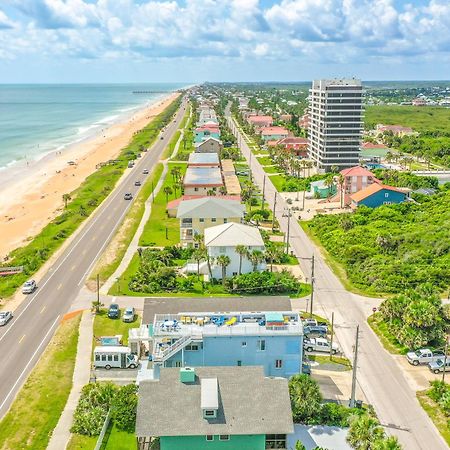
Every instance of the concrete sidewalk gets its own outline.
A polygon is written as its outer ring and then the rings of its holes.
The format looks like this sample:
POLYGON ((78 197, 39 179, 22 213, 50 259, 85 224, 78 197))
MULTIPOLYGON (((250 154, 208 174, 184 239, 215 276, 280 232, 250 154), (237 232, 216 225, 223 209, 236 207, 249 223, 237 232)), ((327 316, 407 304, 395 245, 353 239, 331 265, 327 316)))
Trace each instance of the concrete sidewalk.
POLYGON ((80 396, 82 387, 88 383, 90 378, 91 358, 93 331, 93 316, 90 310, 84 310, 79 327, 79 334, 73 380, 72 388, 62 414, 52 434, 47 450, 61 450, 66 448, 71 436, 70 429, 72 425, 73 415, 80 396))

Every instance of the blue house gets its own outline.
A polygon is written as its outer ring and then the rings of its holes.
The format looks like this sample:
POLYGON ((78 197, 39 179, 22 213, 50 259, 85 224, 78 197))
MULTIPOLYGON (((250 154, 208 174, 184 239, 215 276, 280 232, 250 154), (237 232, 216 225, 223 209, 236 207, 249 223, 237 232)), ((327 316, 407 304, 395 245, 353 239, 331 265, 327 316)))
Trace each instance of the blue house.
POLYGON ((383 205, 395 204, 405 202, 409 196, 409 193, 395 187, 374 183, 363 189, 355 193, 356 194, 351 195, 351 207, 356 208, 361 205, 363 205, 374 208, 383 205))
POLYGON ((195 129, 195 143, 199 143, 204 141, 205 140, 210 138, 214 138, 218 140, 220 139, 220 130, 218 126, 208 126, 204 125, 206 126, 202 126, 195 129))
POLYGON ((152 331, 152 359, 154 367, 170 367, 237 366, 263 366, 265 375, 288 378, 301 372, 303 347, 303 328, 299 314, 291 311, 275 312, 255 312, 201 313, 159 314, 155 315, 152 331))

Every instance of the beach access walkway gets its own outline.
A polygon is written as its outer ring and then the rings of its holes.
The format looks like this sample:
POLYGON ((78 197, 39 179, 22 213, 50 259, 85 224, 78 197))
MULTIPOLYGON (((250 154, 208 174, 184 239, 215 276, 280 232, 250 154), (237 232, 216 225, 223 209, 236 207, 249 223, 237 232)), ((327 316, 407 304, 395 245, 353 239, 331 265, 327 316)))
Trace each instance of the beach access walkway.
POLYGON ((144 212, 138 227, 130 243, 122 260, 117 268, 101 287, 99 292, 103 295, 106 295, 118 278, 124 273, 138 249, 140 236, 142 235, 145 225, 150 218, 152 209, 153 197, 157 195, 161 189, 168 171, 168 162, 173 159, 174 159, 177 154, 184 135, 184 130, 180 128, 180 135, 171 156, 167 159, 161 161, 163 165, 163 171, 159 179, 157 184, 145 203, 144 212))
POLYGON ((71 436, 70 429, 72 426, 74 412, 78 403, 83 386, 89 383, 91 371, 91 360, 93 333, 93 316, 90 310, 88 309, 83 311, 79 327, 79 333, 72 388, 64 409, 52 434, 46 450, 61 450, 66 448, 71 436))

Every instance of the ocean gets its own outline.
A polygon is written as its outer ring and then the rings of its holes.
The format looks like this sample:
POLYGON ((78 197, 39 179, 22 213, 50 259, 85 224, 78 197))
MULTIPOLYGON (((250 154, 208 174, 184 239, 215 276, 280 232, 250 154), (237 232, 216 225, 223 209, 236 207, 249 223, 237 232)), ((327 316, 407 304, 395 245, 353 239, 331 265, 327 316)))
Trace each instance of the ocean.
POLYGON ((26 163, 39 159, 52 151, 59 151, 72 144, 85 139, 122 118, 131 115, 133 111, 155 101, 167 94, 185 86, 181 84, 165 83, 140 84, 78 84, 0 85, 0 171, 19 163, 26 163))

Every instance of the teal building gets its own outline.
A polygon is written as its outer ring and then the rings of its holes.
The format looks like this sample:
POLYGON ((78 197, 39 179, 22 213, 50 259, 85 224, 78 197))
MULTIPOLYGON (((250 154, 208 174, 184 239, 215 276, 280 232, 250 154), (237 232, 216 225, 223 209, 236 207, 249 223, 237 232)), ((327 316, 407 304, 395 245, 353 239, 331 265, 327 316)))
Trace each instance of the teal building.
POLYGON ((243 367, 161 368, 159 381, 144 381, 139 384, 136 430, 139 450, 152 450, 159 438, 159 450, 245 450, 286 449, 286 435, 293 432, 292 414, 287 380, 283 378, 265 377, 262 366, 243 367))

